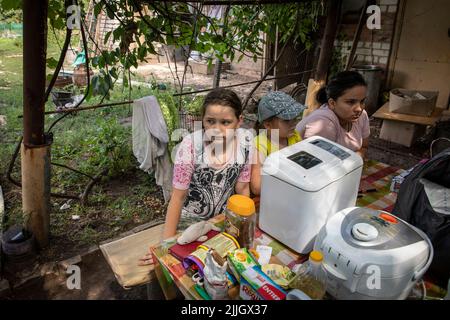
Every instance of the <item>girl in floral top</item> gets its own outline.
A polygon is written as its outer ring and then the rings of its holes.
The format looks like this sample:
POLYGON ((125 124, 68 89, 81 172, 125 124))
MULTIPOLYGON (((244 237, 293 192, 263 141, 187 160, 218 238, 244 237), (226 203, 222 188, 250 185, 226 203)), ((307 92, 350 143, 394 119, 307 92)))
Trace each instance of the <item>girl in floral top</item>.
MULTIPOLYGON (((250 164, 253 154, 253 137, 250 132, 239 128, 243 120, 242 114, 242 104, 237 94, 230 90, 218 88, 211 91, 205 98, 202 108, 202 129, 186 136, 178 146, 174 163, 173 188, 167 211, 163 235, 163 240, 176 235, 178 229, 182 230, 194 223, 202 220, 206 220, 224 211, 228 198, 235 193, 250 196, 250 164)), ((146 254, 140 261, 140 265, 153 264, 151 254, 146 254)))
POLYGON ((174 163, 173 191, 168 207, 163 237, 165 239, 175 235, 180 222, 185 226, 194 222, 208 219, 224 211, 228 198, 235 193, 249 196, 251 137, 244 130, 238 129, 242 122, 242 105, 240 99, 233 91, 224 89, 215 89, 206 96, 203 104, 202 117, 203 130, 199 130, 185 137, 179 146, 174 163))

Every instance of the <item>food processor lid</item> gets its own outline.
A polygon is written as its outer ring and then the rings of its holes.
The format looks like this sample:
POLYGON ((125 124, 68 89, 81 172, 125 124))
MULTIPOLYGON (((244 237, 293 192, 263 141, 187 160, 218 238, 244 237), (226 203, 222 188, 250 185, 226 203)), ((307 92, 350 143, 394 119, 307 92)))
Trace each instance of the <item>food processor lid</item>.
POLYGON ((351 246, 359 248, 363 247, 378 250, 389 250, 404 247, 425 240, 423 236, 416 231, 412 226, 390 214, 382 211, 365 208, 357 208, 346 215, 341 224, 341 234, 344 240, 351 246))

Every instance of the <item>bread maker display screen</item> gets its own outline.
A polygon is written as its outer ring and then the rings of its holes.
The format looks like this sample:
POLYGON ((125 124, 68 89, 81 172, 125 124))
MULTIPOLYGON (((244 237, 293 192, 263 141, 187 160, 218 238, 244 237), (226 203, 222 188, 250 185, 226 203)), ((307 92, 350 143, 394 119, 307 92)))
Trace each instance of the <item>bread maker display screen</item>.
POLYGON ((312 142, 310 142, 310 143, 317 146, 318 147, 329 152, 340 159, 343 160, 351 156, 350 155, 350 154, 339 148, 338 147, 323 140, 316 140, 312 142))
POLYGON ((300 152, 294 154, 288 157, 287 158, 301 166, 306 169, 309 169, 321 163, 323 161, 319 159, 308 153, 304 151, 300 151, 300 152))

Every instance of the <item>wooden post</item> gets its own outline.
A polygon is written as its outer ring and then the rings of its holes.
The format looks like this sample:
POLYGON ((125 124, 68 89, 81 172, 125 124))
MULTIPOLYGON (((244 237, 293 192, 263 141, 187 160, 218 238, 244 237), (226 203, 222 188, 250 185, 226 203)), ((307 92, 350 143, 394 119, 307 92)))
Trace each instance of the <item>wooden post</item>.
POLYGON ((26 223, 25 227, 35 235, 39 248, 45 247, 48 243, 50 198, 50 148, 44 133, 44 127, 46 63, 47 20, 48 0, 23 0, 23 123, 22 166, 22 191, 23 211, 26 223))
MULTIPOLYGON (((5 219, 5 216, 4 199, 1 185, 0 187, 0 239, 4 238, 3 237, 3 231, 5 219)), ((3 255, 2 251, 2 247, 0 244, 0 271, 4 270, 3 269, 3 261, 2 259, 3 255)))
POLYGON ((319 105, 315 98, 317 91, 325 84, 331 60, 337 31, 339 16, 342 0, 328 0, 328 8, 326 24, 321 44, 321 48, 317 68, 314 79, 309 79, 306 102, 305 104, 309 108, 304 111, 304 117, 319 107, 319 105))
POLYGON ((303 114, 303 117, 305 117, 309 114, 315 110, 320 107, 320 106, 316 99, 316 95, 320 88, 325 85, 325 80, 321 80, 309 79, 307 91, 306 95, 305 104, 307 107, 303 114))
POLYGON ((363 27, 366 24, 364 23, 365 19, 366 13, 369 3, 370 0, 366 0, 361 12, 360 17, 355 35, 354 36, 352 44, 351 51, 347 59, 345 70, 350 70, 354 61, 357 47, 363 27))

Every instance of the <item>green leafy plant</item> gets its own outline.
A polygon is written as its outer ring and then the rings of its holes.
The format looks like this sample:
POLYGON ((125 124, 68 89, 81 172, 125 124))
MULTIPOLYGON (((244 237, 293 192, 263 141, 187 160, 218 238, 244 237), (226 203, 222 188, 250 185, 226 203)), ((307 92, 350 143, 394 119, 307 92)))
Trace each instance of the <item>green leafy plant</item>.
POLYGON ((100 118, 96 122, 97 126, 95 134, 88 135, 80 142, 83 149, 86 160, 83 164, 85 172, 96 174, 103 169, 109 168, 109 176, 116 176, 124 172, 128 169, 133 166, 134 162, 131 146, 130 135, 127 129, 119 125, 114 117, 105 120, 100 118))
POLYGON ((188 99, 187 98, 183 104, 183 110, 187 113, 194 116, 200 116, 204 99, 204 97, 202 96, 193 96, 193 98, 188 99))
MULTIPOLYGON (((264 38, 274 41, 278 33, 280 42, 292 39, 295 43, 300 42, 310 49, 312 36, 318 28, 317 20, 319 16, 324 14, 324 0, 316 0, 294 3, 277 4, 233 5, 229 7, 229 12, 224 20, 209 17, 206 13, 208 8, 201 3, 131 0, 96 0, 94 4, 94 16, 98 19, 100 14, 105 13, 109 19, 113 19, 119 22, 117 27, 105 35, 105 42, 111 39, 119 45, 113 50, 104 50, 95 58, 91 60, 91 67, 105 70, 103 74, 94 80, 93 86, 100 92, 112 89, 111 80, 117 79, 122 75, 124 86, 128 87, 130 80, 129 71, 132 67, 137 68, 139 62, 145 61, 148 54, 156 54, 156 44, 158 43, 177 48, 186 47, 204 54, 211 53, 210 62, 215 58, 222 60, 239 61, 246 55, 256 60, 263 57, 264 48, 266 44, 264 38)), ((65 30, 66 14, 63 1, 49 0, 48 9, 49 25, 55 30, 65 30)), ((4 0, 0 5, 5 12, 20 9, 21 1, 4 0)), ((86 17, 87 1, 78 0, 82 10, 82 19, 86 17)), ((49 59, 48 64, 54 66, 56 61, 49 59)))

